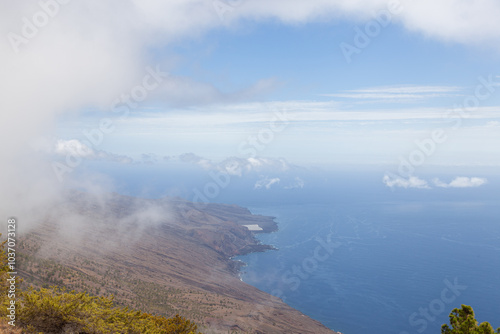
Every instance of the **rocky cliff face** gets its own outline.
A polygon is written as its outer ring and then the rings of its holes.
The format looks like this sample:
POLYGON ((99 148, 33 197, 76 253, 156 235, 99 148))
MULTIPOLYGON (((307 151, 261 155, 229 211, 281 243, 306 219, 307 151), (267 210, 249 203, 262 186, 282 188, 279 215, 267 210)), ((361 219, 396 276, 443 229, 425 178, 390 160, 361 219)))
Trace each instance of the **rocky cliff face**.
POLYGON ((335 333, 322 325, 288 306, 280 300, 244 283, 238 278, 239 262, 232 260, 232 256, 253 252, 271 250, 271 246, 260 244, 246 225, 258 225, 265 232, 275 231, 277 226, 272 217, 257 216, 238 206, 213 204, 202 206, 177 198, 147 200, 117 195, 109 195, 99 198, 75 192, 68 195, 67 200, 50 209, 51 213, 41 221, 38 227, 23 236, 19 251, 24 254, 20 264, 25 283, 37 286, 54 283, 78 290, 86 290, 98 295, 113 294, 117 303, 170 316, 178 313, 196 321, 205 333, 310 333, 335 333))

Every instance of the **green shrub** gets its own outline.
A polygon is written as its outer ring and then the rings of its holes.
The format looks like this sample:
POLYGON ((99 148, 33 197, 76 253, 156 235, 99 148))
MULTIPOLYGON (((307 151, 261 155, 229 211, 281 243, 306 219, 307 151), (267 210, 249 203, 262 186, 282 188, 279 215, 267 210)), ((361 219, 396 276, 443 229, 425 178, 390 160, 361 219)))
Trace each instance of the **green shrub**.
POLYGON ((19 325, 27 329, 27 333, 69 333, 78 333, 99 334, 103 333, 154 334, 186 334, 197 333, 197 325, 177 315, 169 319, 137 311, 132 311, 127 308, 115 307, 112 298, 92 296, 86 293, 67 292, 63 289, 53 287, 49 289, 31 290, 21 293, 21 301, 18 310, 18 317, 19 325))
MULTIPOLYGON (((196 330, 198 325, 178 315, 172 318, 167 318, 137 311, 130 310, 125 307, 118 307, 113 304, 113 297, 96 297, 84 292, 77 293, 73 291, 67 291, 63 288, 51 287, 38 290, 31 288, 27 291, 16 291, 16 327, 21 328, 23 333, 36 334, 42 333, 47 334, 73 333, 86 334, 105 334, 112 333, 135 334, 202 334, 196 330)), ((7 296, 8 287, 5 283, 8 270, 7 263, 7 257, 3 247, 5 242, 0 244, 0 316, 5 317, 9 300, 7 296)))
POLYGON ((478 323, 475 318, 474 312, 471 306, 465 305, 461 305, 461 309, 454 308, 449 316, 450 322, 451 327, 446 324, 442 324, 441 333, 444 334, 491 334, 500 333, 500 328, 498 328, 496 333, 490 323, 486 322, 479 324, 478 323))

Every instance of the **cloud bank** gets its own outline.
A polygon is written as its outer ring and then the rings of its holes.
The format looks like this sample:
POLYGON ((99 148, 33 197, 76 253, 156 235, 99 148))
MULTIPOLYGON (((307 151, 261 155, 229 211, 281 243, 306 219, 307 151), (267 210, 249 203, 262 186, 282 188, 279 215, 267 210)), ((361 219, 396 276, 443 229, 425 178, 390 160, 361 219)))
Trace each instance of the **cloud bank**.
POLYGON ((500 39, 500 23, 497 19, 500 14, 500 3, 494 0, 474 0, 470 1, 450 0, 437 1, 427 0, 414 1, 408 0, 335 0, 312 0, 307 2, 299 0, 276 0, 272 1, 256 0, 243 2, 226 16, 233 20, 246 17, 258 19, 273 18, 292 24, 339 18, 353 19, 361 22, 372 19, 376 13, 394 6, 398 8, 398 15, 394 17, 393 21, 398 23, 408 30, 416 32, 428 37, 449 42, 476 45, 484 45, 500 39))
POLYGON ((409 188, 426 189, 430 189, 428 182, 424 180, 414 176, 412 176, 407 179, 406 179, 399 177, 392 178, 388 175, 384 175, 383 180, 384 184, 389 187, 392 188, 409 188))
POLYGON ((270 178, 266 177, 262 179, 257 181, 254 186, 254 189, 262 189, 260 188, 270 189, 272 185, 277 184, 280 182, 280 178, 270 178))
POLYGON ((165 156, 163 160, 170 161, 178 161, 197 165, 206 170, 211 171, 215 171, 225 173, 229 175, 241 177, 246 174, 252 173, 273 172, 285 172, 298 169, 299 167, 291 164, 282 158, 276 158, 262 157, 248 158, 230 157, 218 162, 199 156, 193 153, 186 153, 178 156, 165 156))
MULTIPOLYGON (((0 176, 2 209, 2 216, 25 213, 27 208, 37 206, 43 208, 46 202, 59 193, 60 186, 50 166, 50 162, 32 152, 30 143, 41 136, 52 133, 55 118, 64 113, 74 113, 83 108, 92 107, 102 110, 111 110, 116 100, 141 83, 147 67, 159 65, 165 72, 175 67, 176 57, 155 61, 151 51, 168 47, 171 42, 187 38, 197 38, 214 29, 231 29, 247 21, 275 20, 292 25, 314 22, 346 19, 361 22, 370 20, 375 12, 387 8, 387 0, 278 0, 268 1, 260 0, 223 2, 227 11, 221 14, 215 5, 222 1, 181 0, 163 1, 158 0, 142 1, 137 0, 83 1, 44 0, 38 1, 7 1, 0 3, 0 60, 3 70, 0 77, 1 103, 0 159, 4 162, 0 176)), ((471 45, 496 46, 500 37, 500 2, 493 0, 446 0, 438 2, 427 0, 413 1, 401 0, 402 11, 393 21, 409 30, 436 39, 471 45)), ((171 75, 167 78, 164 85, 152 95, 168 97, 177 102, 193 100, 204 103, 228 99, 244 99, 273 88, 273 80, 265 78, 228 97, 210 85, 171 75)), ((417 180, 412 180, 408 186, 424 186, 417 180)))
POLYGON ((372 102, 385 103, 400 103, 421 102, 433 98, 452 97, 459 96, 459 92, 463 89, 459 87, 441 86, 414 86, 408 85, 406 86, 374 87, 365 89, 349 90, 340 93, 332 94, 325 94, 325 96, 329 96, 351 100, 360 103, 372 102))
MULTIPOLYGON (((407 179, 397 176, 390 176, 386 174, 383 178, 383 182, 387 187, 392 188, 407 188, 428 189, 433 188, 430 186, 428 181, 419 178, 415 176, 412 176, 407 179)), ((432 182, 436 187, 441 188, 473 188, 482 186, 488 183, 488 181, 486 178, 476 177, 455 177, 451 182, 447 183, 443 182, 438 178, 434 178, 432 182)))
POLYGON ((479 187, 489 182, 486 178, 474 177, 457 177, 454 179, 449 183, 445 183, 440 180, 437 178, 433 180, 433 182, 437 187, 446 188, 470 188, 479 187))

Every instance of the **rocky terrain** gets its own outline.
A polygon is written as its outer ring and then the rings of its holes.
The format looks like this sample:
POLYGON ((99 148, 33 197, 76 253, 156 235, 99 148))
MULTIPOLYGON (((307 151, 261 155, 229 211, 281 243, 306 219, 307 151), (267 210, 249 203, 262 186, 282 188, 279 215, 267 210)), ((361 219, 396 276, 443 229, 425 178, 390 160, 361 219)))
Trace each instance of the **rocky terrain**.
POLYGON ((271 246, 259 244, 253 233, 244 225, 259 226, 259 233, 277 231, 277 226, 272 217, 253 215, 246 209, 233 205, 209 204, 196 204, 177 198, 147 200, 117 195, 90 196, 79 192, 71 192, 63 202, 49 209, 50 213, 20 239, 18 265, 25 285, 42 286, 57 285, 80 291, 85 290, 96 295, 114 295, 118 304, 169 316, 178 313, 197 322, 204 333, 335 333, 319 323, 285 304, 281 300, 244 283, 237 277, 241 262, 232 260, 232 256, 262 251, 274 251, 271 246))

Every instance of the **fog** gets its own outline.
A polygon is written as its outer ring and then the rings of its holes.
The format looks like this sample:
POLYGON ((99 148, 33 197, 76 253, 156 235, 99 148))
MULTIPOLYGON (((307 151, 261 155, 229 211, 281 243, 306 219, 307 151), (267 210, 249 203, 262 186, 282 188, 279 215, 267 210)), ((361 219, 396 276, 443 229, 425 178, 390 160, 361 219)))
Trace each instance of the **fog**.
MULTIPOLYGON (((266 20, 277 19, 289 25, 343 18, 361 20, 371 16, 374 12, 387 9, 386 1, 282 1, 267 2, 263 1, 116 1, 48 1, 1 2, 0 7, 0 60, 1 64, 0 87, 1 94, 0 105, 0 155, 1 163, 0 184, 1 215, 4 219, 13 216, 18 219, 20 228, 28 228, 39 222, 49 208, 63 199, 65 190, 72 188, 85 189, 99 199, 104 193, 113 191, 113 185, 105 176, 91 175, 86 179, 71 179, 71 172, 62 182, 54 171, 53 158, 41 149, 54 134, 57 118, 64 114, 77 114, 86 107, 103 111, 103 117, 113 109, 118 99, 143 81, 148 69, 160 69, 165 73, 176 66, 176 55, 157 57, 155 50, 166 49, 172 43, 182 39, 197 38, 215 28, 238 29, 244 19, 266 20)), ((429 1, 412 2, 400 1, 402 9, 411 7, 412 11, 402 11, 395 21, 408 29, 434 38, 463 43, 482 43, 499 37, 498 20, 499 5, 490 1, 491 6, 483 6, 478 2, 447 1, 439 4, 429 1), (485 32, 483 23, 484 15, 493 19, 485 32), (483 8, 490 8, 485 15, 483 8)), ((173 76, 167 78, 160 89, 149 97, 204 103, 227 101, 228 97, 209 84, 173 76)), ((259 87, 270 85, 266 77, 245 90, 259 95, 259 87)), ((66 226, 63 233, 70 234, 77 230, 66 226)), ((79 218, 73 218, 64 222, 79 224, 79 218)), ((250 95, 241 93, 233 95, 241 99, 250 95)))

